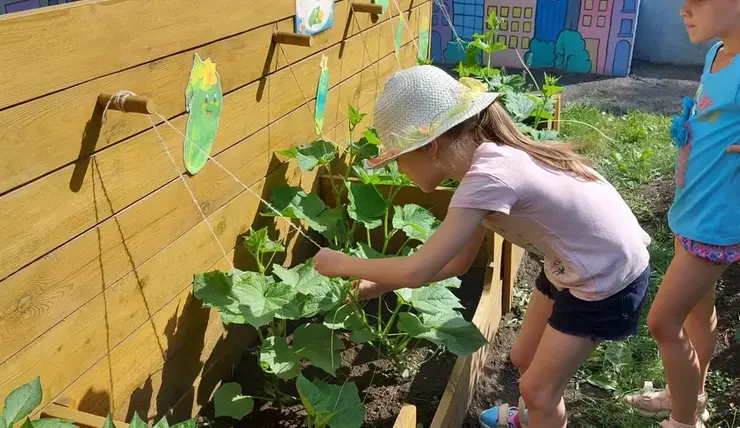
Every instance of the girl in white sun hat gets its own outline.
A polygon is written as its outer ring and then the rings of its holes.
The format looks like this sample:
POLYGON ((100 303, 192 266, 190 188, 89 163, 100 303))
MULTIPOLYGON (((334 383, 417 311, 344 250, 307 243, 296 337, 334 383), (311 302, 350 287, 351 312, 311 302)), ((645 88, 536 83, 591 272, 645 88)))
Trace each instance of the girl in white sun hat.
POLYGON ((414 287, 464 274, 470 268, 488 228, 517 245, 544 256, 545 265, 532 295, 519 336, 511 352, 512 361, 521 370, 520 387, 522 398, 517 408, 504 404, 485 411, 480 417, 481 427, 510 427, 563 428, 567 421, 562 395, 568 382, 600 341, 621 339, 635 334, 650 276, 647 246, 651 241, 617 191, 588 165, 566 144, 534 141, 522 134, 497 101, 499 95, 468 87, 434 66, 417 66, 394 74, 388 80, 375 108, 375 127, 382 142, 381 155, 369 164, 378 168, 397 158, 399 170, 425 192, 431 192, 446 178, 460 181, 442 225, 414 255, 371 260, 357 258, 324 248, 315 256, 315 268, 325 276, 362 278, 358 285, 360 298, 369 299, 402 287, 414 287))

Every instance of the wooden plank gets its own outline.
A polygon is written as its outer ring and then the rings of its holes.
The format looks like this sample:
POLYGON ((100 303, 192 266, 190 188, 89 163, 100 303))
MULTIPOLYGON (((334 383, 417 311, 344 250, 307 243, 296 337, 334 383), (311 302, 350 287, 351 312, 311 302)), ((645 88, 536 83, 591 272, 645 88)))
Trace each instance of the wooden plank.
MULTIPOLYGON (((156 101, 158 113, 170 118, 184 114, 184 85, 196 51, 204 58, 210 58, 217 64, 224 93, 227 94, 250 83, 258 82, 269 74, 286 67, 285 56, 295 63, 326 48, 350 43, 359 32, 386 21, 371 22, 350 20, 347 0, 336 3, 335 20, 338 24, 317 36, 314 48, 283 47, 284 55, 270 43, 274 26, 268 25, 222 40, 81 84, 0 112, 0 121, 6 125, 0 130, 0 146, 5 154, 0 161, 0 194, 70 163, 77 159, 91 154, 149 128, 151 124, 146 117, 111 112, 104 127, 100 122, 101 109, 95 105, 98 94, 125 89, 150 97, 156 101), (350 26, 340 24, 346 22, 354 24, 350 26)), ((285 19, 274 24, 282 29, 293 26, 293 19, 285 19)), ((262 80, 258 93, 264 96, 266 82, 262 80)), ((403 0, 401 8, 409 8, 411 0, 403 0)), ((375 53, 374 60, 378 59, 377 43, 371 47, 375 53)), ((225 111, 234 109, 230 104, 225 111)))
MULTIPOLYGON (((192 272, 208 270, 209 260, 218 260, 219 251, 204 223, 200 223, 172 244, 147 261, 139 268, 74 312, 64 320, 0 365, 0 395, 6 394, 16 386, 26 382, 41 372, 46 403, 53 399, 76 378, 98 362, 117 344, 116 340, 124 340, 137 326, 146 325, 148 320, 139 312, 151 314, 168 301, 167 295, 182 293, 189 285, 192 272), (177 272, 183 266, 188 266, 188 272, 177 272)), ((260 203, 249 192, 244 192, 211 215, 211 221, 224 246, 232 249, 238 242, 236 237, 249 229, 260 203)), ((266 182, 272 187, 290 177, 294 183, 297 176, 309 189, 313 184, 315 175, 290 175, 284 170, 276 170, 271 177, 256 184, 255 192, 262 194, 261 186, 266 182)), ((107 390, 105 380, 98 380, 92 384, 103 390, 107 390)), ((162 355, 166 349, 162 346, 153 356, 162 355)))
POLYGON ((393 428, 417 428, 416 421, 417 416, 416 413, 416 407, 412 405, 406 405, 402 407, 398 417, 396 419, 393 428))
MULTIPOLYGON (((80 161, 15 191, 0 197, 0 225, 6 234, 0 245, 0 278, 5 277, 19 268, 88 229, 106 218, 174 179, 175 173, 169 160, 162 152, 155 132, 147 132, 121 144, 109 148, 94 156, 99 173, 97 186, 91 168, 86 168, 87 160, 80 161), (77 192, 69 192, 69 187, 75 187, 77 192), (106 196, 102 196, 104 183, 106 196)), ((218 136, 214 144, 214 153, 219 153, 267 124, 266 108, 259 108, 257 96, 258 84, 253 84, 227 96, 227 100, 233 108, 224 111, 218 136)), ((167 127, 161 127, 160 131, 174 157, 181 158, 182 137, 167 127)), ((292 133, 278 134, 271 125, 270 134, 280 141, 292 142, 292 133)), ((339 82, 330 90, 327 108, 330 112, 337 93, 339 82)), ((309 109, 304 107, 295 111, 302 123, 309 114, 309 109)), ((175 128, 184 129, 185 120, 182 116, 172 121, 175 128)), ((306 132, 300 141, 305 142, 313 132, 311 127, 305 126, 306 132)), ((332 117, 328 115, 326 127, 332 127, 332 117)), ((283 119, 282 125, 292 122, 286 115, 283 119)), ((386 56, 381 62, 391 62, 386 56)), ((342 62, 351 61, 346 56, 342 62)))
MULTIPOLYGON (((471 355, 458 358, 430 427, 437 428, 457 427, 462 426, 477 385, 478 378, 481 374, 486 361, 489 346, 485 346, 471 355)), ((486 274, 486 285, 473 318, 473 322, 489 342, 494 338, 501 319, 501 293, 500 264, 503 239, 496 234, 494 239, 489 239, 492 252, 492 263, 486 274)))
POLYGON ((502 274, 502 312, 505 314, 511 311, 513 302, 513 297, 518 270, 521 264, 522 259, 524 255, 524 249, 512 244, 508 241, 504 241, 502 263, 503 267, 502 274))
MULTIPOLYGON (((57 418, 71 421, 81 428, 102 428, 107 418, 83 412, 54 403, 51 404, 47 405, 41 413, 41 417, 46 418, 57 418)), ((114 426, 117 428, 127 428, 130 426, 126 423, 114 420, 114 426)))

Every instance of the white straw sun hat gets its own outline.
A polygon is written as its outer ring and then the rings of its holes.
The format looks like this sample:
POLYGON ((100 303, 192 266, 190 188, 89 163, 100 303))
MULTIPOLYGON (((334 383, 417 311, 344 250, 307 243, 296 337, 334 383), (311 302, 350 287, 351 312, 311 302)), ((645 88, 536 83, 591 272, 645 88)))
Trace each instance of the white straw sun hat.
POLYGON ((486 92, 487 86, 473 79, 462 79, 465 84, 459 82, 444 71, 434 66, 422 65, 400 71, 389 77, 375 107, 375 128, 381 141, 379 156, 368 161, 368 167, 378 168, 383 166, 400 156, 420 148, 433 141, 450 129, 483 111, 499 97, 498 93, 486 92))

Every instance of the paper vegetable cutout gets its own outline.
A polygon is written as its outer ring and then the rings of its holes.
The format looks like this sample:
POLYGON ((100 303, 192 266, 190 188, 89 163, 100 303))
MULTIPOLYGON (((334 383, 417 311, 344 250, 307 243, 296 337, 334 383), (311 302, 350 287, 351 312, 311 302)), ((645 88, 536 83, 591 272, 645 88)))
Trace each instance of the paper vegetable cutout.
POLYGON ((185 167, 190 174, 195 174, 203 168, 208 160, 217 131, 223 104, 223 94, 219 76, 216 70, 216 65, 210 59, 202 60, 196 52, 186 91, 186 109, 189 114, 186 129, 186 136, 183 149, 185 167))
POLYGON ((389 2, 389 0, 374 0, 374 4, 378 4, 383 6, 383 11, 384 13, 387 9, 389 2))
POLYGON ((403 40, 404 25, 405 25, 402 15, 399 15, 399 20, 398 24, 396 28, 395 36, 394 45, 395 54, 396 58, 400 60, 400 50, 403 40))
POLYGON ((334 0, 296 0, 295 32, 301 34, 313 35, 332 27, 334 16, 334 0))
POLYGON ((429 21, 427 16, 423 16, 420 22, 419 36, 418 45, 418 59, 421 61, 426 60, 428 57, 429 50, 430 30, 429 21))
POLYGON ((327 66, 328 60, 327 56, 323 55, 320 65, 321 69, 317 89, 315 109, 315 133, 320 136, 323 133, 324 117, 326 105, 326 101, 329 84, 329 70, 327 66))

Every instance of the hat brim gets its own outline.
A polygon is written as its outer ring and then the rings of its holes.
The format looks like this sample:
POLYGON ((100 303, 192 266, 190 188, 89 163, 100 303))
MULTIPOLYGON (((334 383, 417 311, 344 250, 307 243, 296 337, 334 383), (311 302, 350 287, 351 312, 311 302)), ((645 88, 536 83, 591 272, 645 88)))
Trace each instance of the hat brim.
POLYGON ((500 97, 500 93, 486 92, 480 94, 471 104, 469 108, 457 115, 449 118, 438 127, 433 134, 423 139, 418 141, 410 147, 400 152, 390 152, 371 159, 367 159, 367 166, 371 169, 376 169, 384 167, 397 158, 425 146, 436 139, 455 126, 478 114, 492 104, 500 97))

